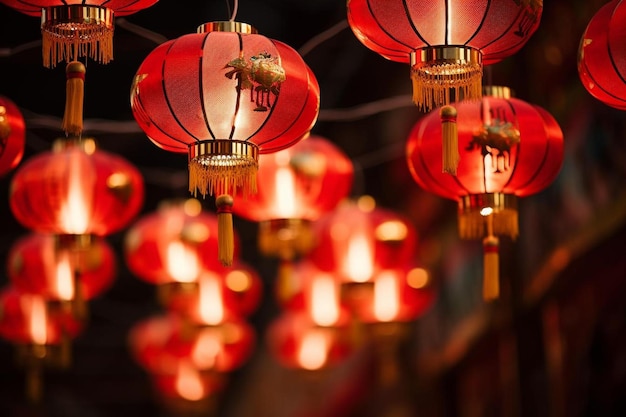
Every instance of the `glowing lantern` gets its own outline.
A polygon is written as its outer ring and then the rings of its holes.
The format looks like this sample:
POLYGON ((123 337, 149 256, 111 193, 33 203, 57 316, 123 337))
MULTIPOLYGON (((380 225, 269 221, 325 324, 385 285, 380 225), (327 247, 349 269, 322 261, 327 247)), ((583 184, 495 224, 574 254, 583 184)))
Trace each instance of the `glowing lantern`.
POLYGON ((289 260, 308 251, 312 244, 309 228, 309 222, 315 220, 334 208, 349 193, 352 183, 353 167, 349 158, 331 142, 323 137, 313 135, 284 150, 261 156, 257 180, 257 194, 238 201, 233 207, 234 213, 251 221, 260 222, 258 240, 261 253, 271 256, 277 256, 283 260, 289 260))
POLYGON ((334 366, 338 364, 349 356, 354 350, 353 342, 347 326, 323 327, 314 325, 308 313, 286 310, 283 314, 273 321, 268 328, 267 341, 269 350, 279 363, 286 367, 314 371, 334 366))
POLYGON ((182 400, 188 403, 180 406, 189 411, 189 401, 197 405, 196 409, 200 410, 211 407, 211 403, 207 401, 212 396, 221 391, 224 387, 224 382, 222 376, 214 373, 202 372, 195 367, 189 361, 181 360, 173 373, 161 374, 152 374, 151 377, 158 393, 165 396, 166 404, 169 404, 175 408, 178 404, 173 400, 182 400))
POLYGON ((111 285, 115 276, 115 256, 111 247, 103 240, 94 240, 86 247, 79 251, 71 251, 59 249, 55 237, 51 235, 32 234, 17 241, 12 247, 8 256, 8 274, 11 281, 16 288, 28 293, 41 295, 49 300, 68 301, 76 301, 79 305, 82 300, 88 300, 99 295, 111 285))
POLYGON ((413 320, 420 316, 432 303, 434 299, 434 291, 430 288, 428 273, 423 268, 411 267, 382 270, 375 279, 370 291, 359 292, 359 297, 352 298, 352 309, 360 321, 368 323, 404 322, 413 320))
POLYGON ((22 158, 24 150, 25 138, 25 125, 23 117, 17 106, 6 97, 0 96, 0 175, 3 175, 18 165, 22 158))
POLYGON ((195 282, 203 269, 212 269, 219 264, 215 258, 217 251, 217 220, 215 216, 202 210, 201 202, 193 199, 178 201, 166 201, 159 206, 158 210, 139 219, 129 230, 126 235, 124 249, 126 261, 131 271, 140 278, 152 284, 185 283, 195 282))
POLYGON ((0 0, 4 4, 20 12, 33 16, 41 16, 42 45, 43 63, 45 67, 53 67, 63 60, 72 61, 84 56, 105 64, 113 59, 113 48, 114 16, 124 16, 132 14, 155 4, 159 0, 0 0))
POLYGON ((317 117, 319 106, 319 87, 313 74, 295 50, 282 43, 257 34, 255 29, 249 25, 236 22, 215 22, 199 26, 197 34, 188 34, 160 45, 146 57, 137 72, 131 92, 131 104, 134 116, 139 125, 153 142, 167 151, 189 153, 189 190, 194 193, 215 195, 220 222, 220 259, 226 266, 232 262, 232 238, 228 236, 233 224, 230 217, 233 200, 231 196, 239 190, 244 196, 256 192, 256 176, 259 154, 272 153, 288 147, 301 139, 311 128, 317 117))
POLYGON ((614 0, 604 5, 591 19, 583 35, 580 43, 578 61, 578 69, 581 81, 589 93, 597 99, 608 105, 621 110, 626 110, 626 28, 626 4, 618 0, 614 0))
POLYGON ((468 2, 461 0, 436 1, 432 0, 348 0, 347 7, 349 24, 356 36, 365 46, 390 60, 410 64, 413 84, 413 100, 419 107, 429 110, 434 107, 463 99, 479 98, 481 93, 481 81, 483 65, 493 64, 515 53, 523 46, 538 27, 543 9, 543 0, 504 0, 468 2))
POLYGON ((518 235, 517 198, 537 193, 549 185, 559 172, 563 157, 563 135, 559 126, 552 116, 542 108, 511 97, 508 89, 503 86, 486 89, 483 99, 477 102, 465 102, 457 104, 459 147, 463 152, 456 177, 442 173, 439 140, 441 136, 441 126, 437 112, 432 112, 419 120, 412 130, 407 145, 408 164, 414 178, 422 188, 440 196, 458 201, 459 234, 464 239, 483 239, 485 255, 483 294, 487 300, 498 296, 498 236, 506 235, 514 238, 518 235))
POLYGON ((197 323, 212 324, 218 324, 231 318, 239 318, 246 317, 254 311, 260 302, 262 293, 262 283, 256 271, 239 261, 236 261, 231 268, 217 267, 213 270, 201 272, 197 285, 193 290, 173 292, 167 299, 166 308, 170 311, 177 312, 197 323))
POLYGON ((143 180, 138 170, 124 159, 116 155, 96 149, 94 140, 85 139, 77 142, 69 140, 57 140, 52 151, 39 154, 25 162, 15 174, 11 182, 10 195, 10 205, 14 216, 24 226, 37 232, 64 235, 78 236, 91 235, 104 236, 124 228, 139 211, 143 202, 143 180))
POLYGON ((370 283, 379 270, 406 263, 414 254, 417 238, 415 230, 407 219, 391 211, 376 207, 372 197, 363 196, 356 202, 346 202, 318 220, 314 225, 317 245, 310 253, 308 257, 320 270, 334 272, 344 283, 370 283))
POLYGON ((70 339, 76 337, 82 329, 82 325, 63 309, 51 308, 43 296, 36 294, 28 294, 10 286, 3 289, 0 293, 0 336, 16 345, 19 360, 26 369, 26 389, 29 399, 36 402, 40 399, 42 391, 41 378, 41 370, 44 365, 67 367, 70 361, 70 339))
POLYGON ((175 373, 181 361, 188 361, 198 370, 222 373, 231 371, 239 367, 248 359, 254 348, 255 336, 251 327, 243 321, 232 321, 219 326, 188 327, 181 318, 171 315, 154 317, 143 321, 134 326, 129 335, 129 342, 133 353, 139 364, 152 373, 163 374, 170 374, 175 373))

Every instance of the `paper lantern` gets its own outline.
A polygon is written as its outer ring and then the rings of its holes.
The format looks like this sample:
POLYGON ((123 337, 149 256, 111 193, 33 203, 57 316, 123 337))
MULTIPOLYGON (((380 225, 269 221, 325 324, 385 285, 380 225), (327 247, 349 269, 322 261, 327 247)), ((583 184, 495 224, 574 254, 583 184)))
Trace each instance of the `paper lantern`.
POLYGON ((173 289, 165 298, 165 307, 170 311, 176 312, 190 319, 195 323, 218 324, 225 321, 247 317, 257 308, 261 300, 262 290, 262 282, 255 270, 240 261, 236 261, 230 268, 219 266, 212 270, 206 270, 201 273, 195 285, 189 285, 173 289))
POLYGON ((93 139, 85 139, 81 141, 57 140, 52 151, 40 153, 24 163, 12 178, 10 189, 10 207, 15 218, 24 226, 37 232, 64 235, 89 235, 104 236, 120 230, 127 225, 140 209, 143 202, 143 180, 138 170, 123 158, 105 151, 96 149, 93 139))
POLYGON ((321 136, 312 135, 288 148, 274 153, 261 156, 259 170, 257 176, 257 193, 245 199, 238 199, 232 210, 235 214, 252 221, 259 222, 258 245, 261 252, 268 256, 276 256, 283 260, 290 260, 307 252, 313 244, 309 224, 334 208, 350 191, 353 175, 353 167, 349 158, 334 144, 321 136))
POLYGON ((348 21, 355 35, 365 46, 390 60, 410 64, 413 84, 413 99, 416 105, 426 110, 455 101, 480 97, 481 87, 482 67, 499 61, 515 53, 523 46, 538 27, 544 4, 541 0, 484 0, 471 2, 460 0, 445 1, 421 0, 349 0, 347 4, 348 21))
POLYGON ((24 150, 25 140, 25 123, 22 115, 19 109, 12 101, 5 97, 0 96, 0 175, 4 175, 18 165, 22 158, 24 150))
POLYGON ((392 211, 377 207, 372 197, 364 196, 353 202, 345 202, 315 222, 314 229, 317 245, 307 256, 321 271, 332 271, 342 282, 359 284, 371 281, 379 270, 406 263, 415 253, 417 234, 409 220, 392 211))
POLYGON ((432 304, 434 300, 434 291, 429 284, 428 272, 422 268, 404 266, 380 271, 367 291, 363 291, 351 297, 351 309, 361 322, 372 323, 406 322, 414 320, 423 314, 432 304))
POLYGON ((76 298, 83 300, 89 300, 99 295, 109 288, 115 277, 115 255, 111 247, 102 239, 93 240, 87 247, 80 251, 72 252, 63 250, 58 247, 56 239, 53 235, 31 234, 16 241, 9 252, 8 259, 8 276, 15 287, 27 293, 43 295, 46 299, 55 300, 72 300, 76 298))
POLYGON ((334 327, 324 327, 316 326, 304 312, 298 312, 286 310, 271 323, 268 329, 266 338, 269 351, 280 364, 288 368, 316 371, 338 365, 356 350, 352 338, 348 326, 334 327))
POLYGON ((202 371, 225 372, 233 371, 244 364, 254 350, 255 338, 253 329, 246 323, 240 320, 226 323, 222 326, 189 327, 185 321, 174 315, 165 315, 149 318, 135 325, 131 330, 129 336, 129 343, 133 354, 138 363, 151 373, 164 374, 172 374, 177 370, 178 364, 182 361, 188 361, 197 369, 202 371))
POLYGON ((578 58, 578 67, 579 75, 583 85, 592 96, 610 106, 622 110, 626 110, 626 4, 618 0, 614 0, 602 6, 590 21, 581 39, 578 58))
MULTIPOLYGON (((204 268, 210 270, 221 266, 217 260, 218 241, 217 236, 218 221, 215 215, 202 210, 201 203, 194 198, 178 201, 166 201, 161 204, 156 212, 144 216, 131 227, 126 235, 124 248, 125 258, 130 270, 138 277, 152 284, 161 285, 171 283, 194 283, 204 268)), ((239 245, 236 245, 235 251, 237 255, 239 245)))
POLYGON ((33 16, 41 16, 42 46, 43 64, 47 67, 54 67, 58 63, 64 60, 68 61, 75 60, 81 57, 88 57, 106 65, 113 57, 114 16, 124 16, 132 14, 155 4, 159 0, 4 0, 0 0, 4 4, 20 12, 33 16))
POLYGON ((232 195, 239 190, 244 196, 256 192, 256 176, 259 154, 272 153, 288 147, 300 140, 312 127, 317 117, 319 106, 319 87, 314 76, 297 52, 287 45, 260 35, 249 25, 236 22, 215 22, 199 26, 197 34, 188 34, 160 45, 147 56, 137 71, 131 91, 131 105, 135 119, 150 139, 167 151, 187 153, 189 160, 189 190, 194 193, 217 195, 218 212, 222 220, 220 252, 220 260, 226 265, 233 261, 230 236, 232 195))
POLYGON ((525 197, 541 191, 551 183, 559 172, 563 158, 563 134, 558 124, 546 110, 510 96, 510 89, 503 87, 488 87, 481 101, 460 103, 456 105, 459 146, 461 157, 456 177, 443 173, 440 141, 442 129, 438 112, 434 111, 419 120, 412 129, 407 144, 407 155, 409 168, 416 182, 427 191, 458 202, 459 235, 465 239, 483 239, 485 254, 485 279, 484 294, 487 299, 498 297, 498 236, 508 236, 514 239, 518 234, 517 197, 525 197))

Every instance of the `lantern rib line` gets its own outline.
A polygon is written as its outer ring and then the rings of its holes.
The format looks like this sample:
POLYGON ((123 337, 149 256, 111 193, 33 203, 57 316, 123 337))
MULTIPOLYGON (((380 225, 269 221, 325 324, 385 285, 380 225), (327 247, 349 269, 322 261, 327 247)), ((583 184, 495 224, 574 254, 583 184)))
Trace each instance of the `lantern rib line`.
MULTIPOLYGON (((415 26, 409 10, 408 5, 406 0, 402 0, 402 2, 408 22, 410 23, 410 25, 414 32, 419 38, 426 46, 431 46, 429 42, 424 39, 421 34, 415 26)), ((416 50, 413 46, 400 42, 402 44, 406 46, 412 50, 416 50)), ((378 26, 382 29, 382 24, 381 26, 377 19, 378 26)), ((391 38, 391 36, 385 29, 385 31, 391 38)), ((371 15, 375 18, 374 14, 371 15)), ((368 1, 368 7, 370 2, 368 1)), ((392 39, 396 39, 393 36, 392 39)), ((370 10, 371 13, 371 7, 370 10)))
POLYGON ((614 95, 611 91, 606 89, 596 81, 596 79, 592 73, 592 72, 588 66, 584 61, 583 63, 585 72, 589 74, 591 79, 594 80, 594 89, 598 89, 610 97, 616 100, 616 101, 620 101, 622 106, 626 106, 626 101, 624 98, 614 95))
MULTIPOLYGON (((626 80, 623 76, 619 68, 616 64, 608 39, 607 40, 606 45, 607 51, 610 61, 610 62, 615 74, 619 77, 622 82, 626 84, 626 80)), ((621 51, 619 52, 623 52, 625 51, 621 51)))
MULTIPOLYGON (((235 107, 232 118, 231 123, 231 131, 229 135, 229 139, 232 140, 236 129, 236 124, 235 122, 237 118, 240 108, 241 100, 242 80, 240 75, 237 79, 237 84, 236 89, 237 93, 235 103, 235 107)), ((239 48, 239 56, 242 57, 244 52, 243 49, 243 41, 242 37, 240 33, 236 33, 238 38, 239 48)))
MULTIPOLYGON (((478 26, 474 32, 464 44, 464 45, 468 45, 480 32, 481 31, 487 17, 491 4, 491 0, 487 0, 487 5, 483 14, 482 17, 481 21, 478 26)), ((488 43, 487 45, 478 47, 476 48, 480 50, 490 44, 488 43)), ((496 39, 500 39, 503 35, 501 35, 501 36, 496 39)), ((507 33, 506 30, 505 33, 507 33)))
MULTIPOLYGON (((514 165, 508 180, 501 189, 502 191, 508 186, 515 176, 515 173, 518 165, 517 162, 514 165)), ((519 123, 516 112, 515 108, 510 100, 506 100, 507 104, 511 110, 515 118, 516 122, 516 126, 519 131, 519 123)), ((517 147, 516 162, 519 157, 521 150, 521 145, 523 142, 520 136, 520 141, 517 147)), ((541 119, 541 115, 540 116, 541 119)))
MULTIPOLYGON (((174 110, 172 106, 169 98, 167 89, 165 83, 165 63, 168 61, 165 58, 161 67, 161 82, 163 93, 163 97, 173 118, 183 131, 184 131, 191 137, 195 139, 196 142, 201 140, 193 134, 181 123, 174 110)), ((164 55, 168 56, 176 41, 173 41, 164 55)))
MULTIPOLYGON (((203 116, 207 130, 212 139, 215 139, 215 135, 212 130, 209 122, 205 104, 204 95, 204 91, 202 87, 203 79, 203 55, 202 53, 199 62, 199 86, 200 104, 202 111, 203 116)), ((202 43, 201 50, 204 51, 204 47, 208 39, 210 32, 206 34, 206 35, 202 43)))

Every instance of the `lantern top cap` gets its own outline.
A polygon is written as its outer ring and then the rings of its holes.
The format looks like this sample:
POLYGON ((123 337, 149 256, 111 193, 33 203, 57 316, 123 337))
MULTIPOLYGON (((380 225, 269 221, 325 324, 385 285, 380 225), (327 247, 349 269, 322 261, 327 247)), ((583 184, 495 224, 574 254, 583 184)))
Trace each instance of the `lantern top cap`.
POLYGON ((256 28, 249 24, 241 22, 231 21, 213 21, 215 22, 210 22, 200 25, 197 29, 197 33, 222 32, 233 32, 247 34, 257 34, 258 32, 256 28))
POLYGON ((495 97, 493 98, 509 99, 515 96, 514 92, 510 88, 505 86, 500 86, 491 85, 487 86, 483 86, 483 95, 486 96, 495 97))
POLYGON ((96 142, 94 138, 82 138, 70 137, 68 138, 59 138, 54 141, 52 148, 54 152, 59 152, 69 148, 76 147, 83 150, 88 154, 92 154, 96 149, 96 142))
POLYGON ((66 5, 46 7, 42 9, 41 22, 42 28, 49 25, 68 24, 74 23, 77 24, 89 24, 101 26, 112 29, 114 17, 114 11, 108 8, 99 6, 91 5, 73 4, 75 5, 66 5))

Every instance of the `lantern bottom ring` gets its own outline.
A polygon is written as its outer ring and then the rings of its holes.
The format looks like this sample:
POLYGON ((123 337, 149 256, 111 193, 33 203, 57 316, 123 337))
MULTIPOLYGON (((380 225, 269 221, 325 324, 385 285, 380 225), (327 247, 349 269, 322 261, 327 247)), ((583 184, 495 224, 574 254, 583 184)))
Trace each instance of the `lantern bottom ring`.
POLYGON ((480 239, 491 234, 498 236, 508 236, 515 239, 519 233, 517 203, 517 198, 514 194, 494 193, 485 193, 468 195, 461 198, 458 205, 459 234, 462 239, 480 239))
POLYGON ((477 99, 481 97, 482 73, 482 53, 477 49, 465 46, 437 46, 424 48, 411 52, 410 56, 411 68, 411 76, 413 84, 413 101, 419 107, 427 110, 440 106, 463 100, 477 99))
POLYGON ((101 63, 106 64, 113 58, 114 11, 108 8, 90 5, 66 5, 42 8, 41 20, 43 57, 43 64, 47 67, 53 67, 62 60, 70 61, 75 60, 82 56, 87 56, 101 63))
POLYGON ((259 151, 258 146, 250 142, 234 140, 219 139, 195 142, 189 145, 189 190, 193 193, 200 192, 203 196, 207 194, 213 195, 228 194, 233 194, 240 188, 243 195, 256 192, 256 174, 258 170, 258 161, 259 151))

